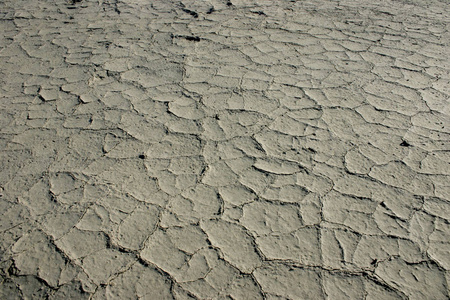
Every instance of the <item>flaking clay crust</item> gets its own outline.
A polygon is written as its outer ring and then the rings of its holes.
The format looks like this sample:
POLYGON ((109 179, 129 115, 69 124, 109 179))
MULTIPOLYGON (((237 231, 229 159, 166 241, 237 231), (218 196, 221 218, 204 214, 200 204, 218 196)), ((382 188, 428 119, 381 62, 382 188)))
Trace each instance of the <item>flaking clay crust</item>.
POLYGON ((221 299, 367 299, 449 299, 450 259, 450 7, 445 0, 319 0, 315 1, 221 0, 2 0, 0 6, 0 299, 146 299, 150 300, 221 299))

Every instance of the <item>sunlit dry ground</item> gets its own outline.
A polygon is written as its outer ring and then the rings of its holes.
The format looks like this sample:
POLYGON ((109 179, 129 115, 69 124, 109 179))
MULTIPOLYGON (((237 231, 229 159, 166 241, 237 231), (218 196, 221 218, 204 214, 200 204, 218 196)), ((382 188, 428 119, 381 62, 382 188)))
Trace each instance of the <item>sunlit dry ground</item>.
POLYGON ((450 264, 450 48, 450 5, 444 1, 314 1, 212 0, 208 1, 130 0, 37 1, 6 0, 0 1, 0 210, 0 299, 423 299, 449 299, 450 264))

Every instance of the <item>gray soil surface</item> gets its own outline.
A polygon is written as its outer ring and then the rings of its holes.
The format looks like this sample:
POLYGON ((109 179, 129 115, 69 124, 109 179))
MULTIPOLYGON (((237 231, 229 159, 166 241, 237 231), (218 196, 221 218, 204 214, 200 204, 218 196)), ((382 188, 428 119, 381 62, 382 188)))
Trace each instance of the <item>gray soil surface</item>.
POLYGON ((450 273, 450 4, 445 1, 355 0, 341 1, 189 0, 1 0, 0 13, 0 299, 384 299, 449 299, 450 273))

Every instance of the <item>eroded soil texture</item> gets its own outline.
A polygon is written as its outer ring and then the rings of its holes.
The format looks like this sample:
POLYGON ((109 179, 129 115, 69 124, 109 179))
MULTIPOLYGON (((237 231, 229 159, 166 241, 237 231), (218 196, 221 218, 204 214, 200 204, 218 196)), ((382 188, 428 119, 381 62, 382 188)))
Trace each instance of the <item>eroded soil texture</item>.
POLYGON ((450 274, 450 33, 450 6, 447 1, 355 0, 342 1, 186 0, 4 0, 0 2, 0 240, 0 299, 255 299, 448 299, 450 274))

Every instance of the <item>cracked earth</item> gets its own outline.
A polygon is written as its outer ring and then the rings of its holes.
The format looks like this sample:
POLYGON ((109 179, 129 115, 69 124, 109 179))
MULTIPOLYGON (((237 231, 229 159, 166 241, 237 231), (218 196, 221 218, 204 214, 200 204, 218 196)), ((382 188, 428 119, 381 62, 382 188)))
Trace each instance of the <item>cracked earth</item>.
POLYGON ((5 0, 0 2, 0 70, 1 74, 0 107, 0 299, 448 299, 450 279, 450 21, 450 6, 444 1, 317 1, 211 0, 207 1, 145 0, 5 0))

